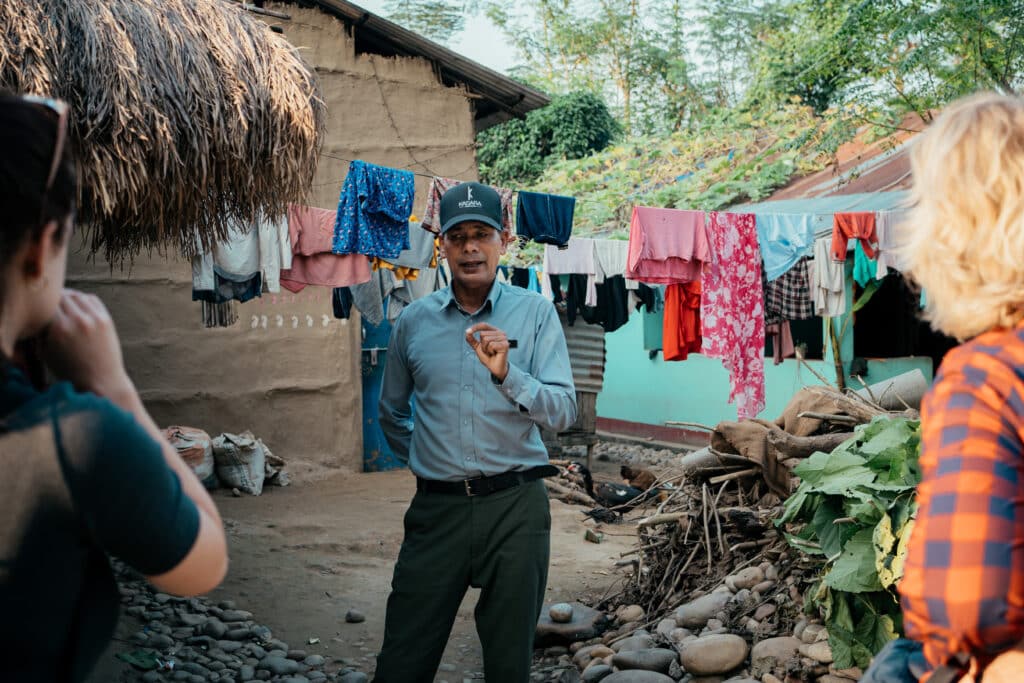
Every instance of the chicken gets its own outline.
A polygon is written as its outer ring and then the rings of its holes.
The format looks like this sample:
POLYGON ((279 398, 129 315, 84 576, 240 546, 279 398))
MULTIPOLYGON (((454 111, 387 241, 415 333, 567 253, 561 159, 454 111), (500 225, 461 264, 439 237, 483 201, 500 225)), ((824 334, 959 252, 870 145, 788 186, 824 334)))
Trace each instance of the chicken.
POLYGON ((657 481, 657 477, 653 473, 646 469, 623 464, 620 469, 620 473, 623 479, 627 481, 630 485, 641 490, 645 491, 653 487, 657 481))

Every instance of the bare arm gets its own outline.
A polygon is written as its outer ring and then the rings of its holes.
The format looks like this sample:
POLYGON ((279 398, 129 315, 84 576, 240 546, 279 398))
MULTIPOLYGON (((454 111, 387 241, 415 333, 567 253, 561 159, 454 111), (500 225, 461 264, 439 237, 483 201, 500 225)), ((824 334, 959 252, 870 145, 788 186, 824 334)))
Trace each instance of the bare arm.
POLYGON ((179 479, 184 494, 195 503, 199 516, 199 529, 192 547, 178 565, 163 574, 148 577, 153 584, 164 591, 181 595, 192 595, 206 592, 219 585, 227 571, 227 546, 221 518, 213 501, 199 480, 166 439, 146 410, 124 367, 119 341, 108 311, 97 297, 65 289, 58 313, 47 334, 45 353, 47 365, 56 376, 69 381, 80 391, 89 391, 107 399, 133 415, 138 424, 160 445, 166 463, 179 479))

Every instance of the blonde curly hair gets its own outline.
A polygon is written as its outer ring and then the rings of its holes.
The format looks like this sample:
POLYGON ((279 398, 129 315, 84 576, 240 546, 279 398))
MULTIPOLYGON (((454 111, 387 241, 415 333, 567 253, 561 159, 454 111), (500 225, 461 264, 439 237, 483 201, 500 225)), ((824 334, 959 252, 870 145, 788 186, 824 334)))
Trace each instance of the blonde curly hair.
POLYGON ((912 152, 913 206, 901 228, 901 255, 912 278, 925 290, 927 301, 925 315, 934 327, 963 341, 993 329, 1010 329, 1024 318, 1024 99, 988 93, 967 97, 949 106, 916 142, 912 152))

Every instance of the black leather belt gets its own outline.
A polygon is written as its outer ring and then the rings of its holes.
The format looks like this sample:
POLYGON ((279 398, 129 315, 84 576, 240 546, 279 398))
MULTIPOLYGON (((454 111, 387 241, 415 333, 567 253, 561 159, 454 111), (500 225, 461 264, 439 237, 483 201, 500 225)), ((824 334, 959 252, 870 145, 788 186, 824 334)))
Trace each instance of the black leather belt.
POLYGON ((417 476, 417 490, 423 492, 465 496, 469 497, 484 496, 542 478, 556 475, 560 471, 554 465, 536 466, 528 470, 508 472, 496 475, 475 478, 452 482, 422 479, 417 476))

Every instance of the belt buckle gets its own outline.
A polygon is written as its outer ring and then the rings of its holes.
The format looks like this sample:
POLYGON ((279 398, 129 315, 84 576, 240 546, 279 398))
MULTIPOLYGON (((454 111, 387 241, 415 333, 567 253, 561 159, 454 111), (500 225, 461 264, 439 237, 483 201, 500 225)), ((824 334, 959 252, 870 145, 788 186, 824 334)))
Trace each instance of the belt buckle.
POLYGON ((472 488, 470 479, 463 480, 465 488, 466 496, 469 497, 475 497, 477 494, 474 493, 472 488))

